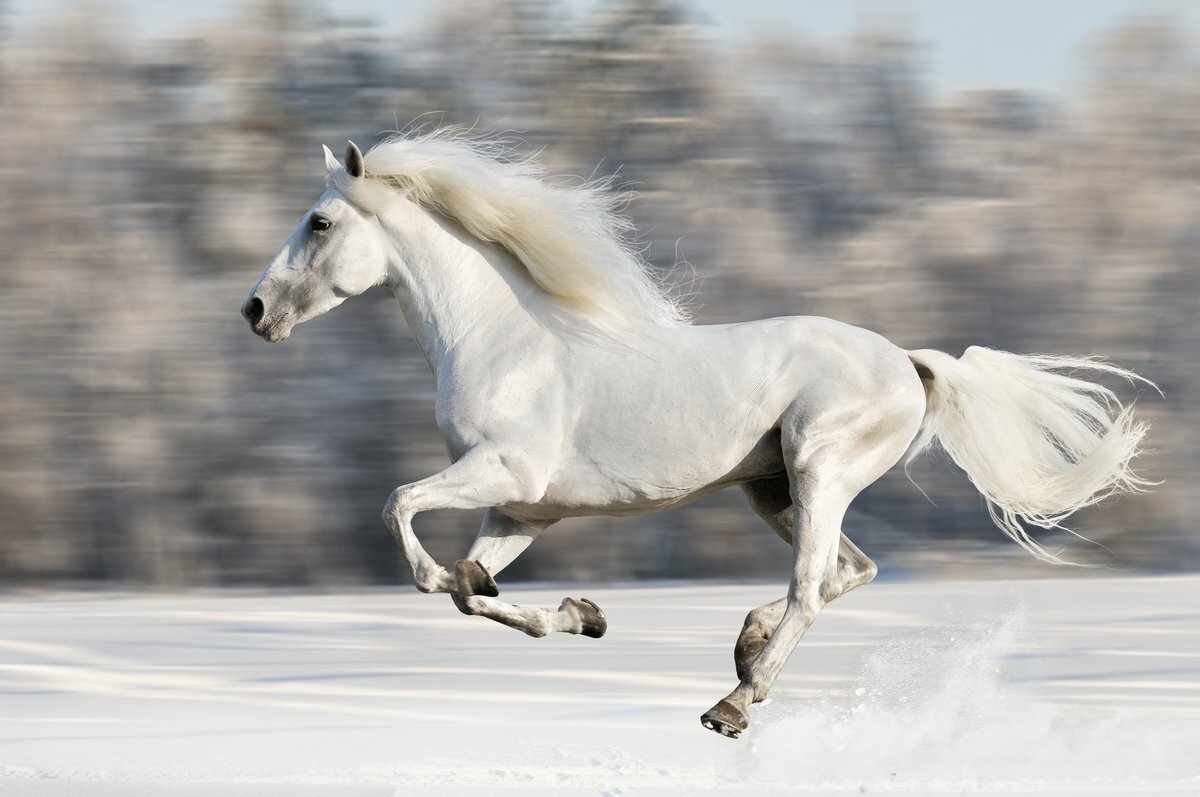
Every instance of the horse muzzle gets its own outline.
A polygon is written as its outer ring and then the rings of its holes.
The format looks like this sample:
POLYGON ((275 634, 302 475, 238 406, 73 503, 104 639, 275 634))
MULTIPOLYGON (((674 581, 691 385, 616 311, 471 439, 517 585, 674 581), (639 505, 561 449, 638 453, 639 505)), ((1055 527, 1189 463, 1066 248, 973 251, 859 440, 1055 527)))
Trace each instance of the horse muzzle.
POLYGON ((291 313, 286 313, 282 316, 274 319, 268 319, 264 302, 258 296, 252 296, 242 305, 241 314, 249 323, 253 332, 268 342, 278 342, 287 338, 290 333, 290 324, 285 323, 291 313))

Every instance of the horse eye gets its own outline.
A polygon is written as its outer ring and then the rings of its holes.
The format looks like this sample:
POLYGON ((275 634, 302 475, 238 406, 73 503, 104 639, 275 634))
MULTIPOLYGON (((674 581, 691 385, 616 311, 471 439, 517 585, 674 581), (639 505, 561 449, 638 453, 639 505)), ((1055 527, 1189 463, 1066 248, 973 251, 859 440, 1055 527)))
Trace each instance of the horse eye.
POLYGON ((314 231, 324 231, 329 229, 331 225, 331 221, 326 217, 314 214, 310 220, 310 228, 314 231))

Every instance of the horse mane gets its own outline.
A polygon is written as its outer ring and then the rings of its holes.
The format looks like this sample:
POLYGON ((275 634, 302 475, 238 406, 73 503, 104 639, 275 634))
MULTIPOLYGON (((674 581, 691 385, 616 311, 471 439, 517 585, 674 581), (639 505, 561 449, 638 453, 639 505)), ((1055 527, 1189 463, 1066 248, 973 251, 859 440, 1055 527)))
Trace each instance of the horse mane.
POLYGON ((365 178, 352 178, 343 168, 330 172, 328 181, 359 206, 376 209, 400 195, 461 224, 469 233, 483 241, 501 245, 517 259, 540 288, 604 326, 624 326, 638 321, 669 325, 687 324, 687 311, 642 256, 632 222, 620 212, 628 198, 612 190, 612 178, 591 179, 574 184, 548 177, 545 169, 530 158, 514 158, 507 142, 474 138, 455 128, 442 128, 429 132, 397 135, 371 148, 365 155, 365 178))

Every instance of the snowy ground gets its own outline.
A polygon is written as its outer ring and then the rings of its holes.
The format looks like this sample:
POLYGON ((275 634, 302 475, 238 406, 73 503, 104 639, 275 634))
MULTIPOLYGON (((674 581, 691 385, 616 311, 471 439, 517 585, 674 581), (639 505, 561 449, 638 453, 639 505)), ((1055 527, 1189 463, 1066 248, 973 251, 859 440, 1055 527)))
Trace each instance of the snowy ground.
POLYGON ((740 741, 729 741, 701 728, 698 715, 733 687, 731 648, 746 610, 781 595, 779 585, 708 585, 507 591, 515 602, 555 605, 564 594, 585 594, 606 609, 611 631, 602 641, 561 635, 539 641, 454 610, 448 598, 394 590, 325 595, 260 593, 171 595, 53 594, 0 596, 0 795, 252 795, 502 795, 892 794, 1200 795, 1200 577, 961 583, 876 583, 827 607, 740 741))

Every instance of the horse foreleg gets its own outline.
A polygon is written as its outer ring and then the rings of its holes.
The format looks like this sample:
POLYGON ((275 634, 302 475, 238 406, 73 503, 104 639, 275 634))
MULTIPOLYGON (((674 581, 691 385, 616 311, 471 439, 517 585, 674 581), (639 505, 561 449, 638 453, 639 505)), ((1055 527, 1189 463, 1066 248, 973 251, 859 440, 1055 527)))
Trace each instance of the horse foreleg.
POLYGON ((607 621, 603 613, 596 604, 586 599, 565 598, 557 610, 514 605, 495 598, 480 596, 466 596, 453 594, 452 598, 456 606, 465 614, 482 616, 521 631, 533 637, 543 637, 552 632, 562 632, 599 638, 607 631, 607 621))
POLYGON ((490 507, 486 511, 476 538, 464 561, 476 563, 489 577, 497 574, 519 557, 545 529, 557 521, 553 520, 534 522, 523 521, 510 517, 495 507, 490 507))
POLYGON ((482 616, 536 637, 541 637, 555 631, 599 637, 608 629, 603 612, 593 603, 585 599, 565 598, 557 610, 519 606, 495 599, 496 592, 482 593, 478 588, 479 583, 494 585, 492 578, 521 554, 543 530, 555 521, 532 523, 513 519, 494 507, 487 510, 478 536, 466 558, 456 564, 456 575, 460 588, 452 595, 455 605, 465 614, 482 616))
POLYGON ((382 512, 382 519, 397 541, 412 569, 417 588, 424 592, 459 592, 462 580, 462 590, 469 592, 487 591, 487 582, 471 564, 471 560, 459 564, 453 574, 436 562, 424 549, 412 528, 412 517, 420 512, 435 509, 476 509, 523 501, 535 502, 545 488, 534 475, 536 471, 519 458, 502 456, 499 452, 473 449, 447 469, 431 477, 400 487, 393 491, 382 512))

